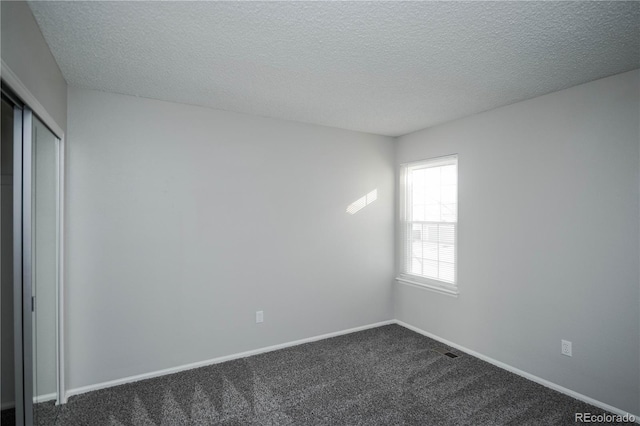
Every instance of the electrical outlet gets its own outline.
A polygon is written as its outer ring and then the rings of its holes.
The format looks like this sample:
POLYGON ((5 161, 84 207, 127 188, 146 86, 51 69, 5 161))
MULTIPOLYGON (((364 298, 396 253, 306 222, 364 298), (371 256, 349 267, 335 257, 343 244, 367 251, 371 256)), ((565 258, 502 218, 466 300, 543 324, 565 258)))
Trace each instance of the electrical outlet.
POLYGON ((263 323, 264 321, 264 316, 263 311, 256 311, 256 323, 263 323))
POLYGON ((561 340, 561 353, 564 355, 571 357, 572 355, 572 342, 565 340, 561 340))

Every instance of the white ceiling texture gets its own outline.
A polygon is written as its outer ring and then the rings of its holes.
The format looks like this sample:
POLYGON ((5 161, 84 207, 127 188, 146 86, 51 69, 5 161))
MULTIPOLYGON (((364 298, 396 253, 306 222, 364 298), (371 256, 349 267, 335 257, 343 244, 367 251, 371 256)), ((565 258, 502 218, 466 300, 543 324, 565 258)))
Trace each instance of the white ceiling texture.
POLYGON ((387 135, 397 136, 440 123, 640 67, 640 2, 200 2, 66 2, 29 2, 32 10, 69 86, 107 91, 387 135))

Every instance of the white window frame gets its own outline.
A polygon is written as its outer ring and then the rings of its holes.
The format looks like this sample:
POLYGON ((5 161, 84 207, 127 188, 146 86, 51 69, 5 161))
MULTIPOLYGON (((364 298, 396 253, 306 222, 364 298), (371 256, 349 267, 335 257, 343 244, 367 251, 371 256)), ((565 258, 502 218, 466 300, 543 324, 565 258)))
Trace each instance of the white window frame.
POLYGON ((458 154, 453 154, 445 156, 433 158, 415 162, 401 164, 399 178, 399 230, 398 245, 399 249, 398 264, 398 273, 396 280, 401 283, 457 297, 459 293, 458 286, 458 260, 459 182, 456 187, 456 222, 435 222, 439 223, 454 224, 454 281, 450 282, 408 273, 407 262, 408 238, 410 238, 411 232, 410 228, 415 221, 410 220, 411 210, 411 197, 408 178, 411 170, 429 167, 436 167, 451 164, 456 164, 456 178, 458 174, 458 154))

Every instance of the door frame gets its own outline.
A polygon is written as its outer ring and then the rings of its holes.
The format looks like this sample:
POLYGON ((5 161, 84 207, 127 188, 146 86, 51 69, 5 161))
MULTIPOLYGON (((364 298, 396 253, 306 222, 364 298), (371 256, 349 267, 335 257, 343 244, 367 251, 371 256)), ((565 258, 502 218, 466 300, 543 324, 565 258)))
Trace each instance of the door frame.
POLYGON ((65 381, 64 286, 65 256, 64 246, 65 164, 65 133, 37 99, 2 59, 0 71, 2 79, 3 90, 14 103, 14 161, 13 201, 14 225, 13 235, 14 253, 23 253, 14 259, 14 344, 16 372, 16 387, 15 404, 17 424, 32 425, 33 385, 32 367, 25 369, 25 366, 33 366, 33 357, 31 351, 32 334, 31 289, 32 248, 31 233, 32 156, 33 144, 31 132, 34 115, 57 137, 57 154, 58 166, 56 184, 58 192, 56 202, 57 211, 56 230, 57 244, 56 339, 56 404, 63 404, 67 401, 65 381), (29 192, 29 197, 22 197, 25 192, 29 192), (24 227, 26 218, 29 218, 29 223, 24 227), (29 343, 25 352, 25 341, 29 343), (23 288, 28 291, 15 291, 23 288), (24 187, 29 189, 23 193, 24 187))

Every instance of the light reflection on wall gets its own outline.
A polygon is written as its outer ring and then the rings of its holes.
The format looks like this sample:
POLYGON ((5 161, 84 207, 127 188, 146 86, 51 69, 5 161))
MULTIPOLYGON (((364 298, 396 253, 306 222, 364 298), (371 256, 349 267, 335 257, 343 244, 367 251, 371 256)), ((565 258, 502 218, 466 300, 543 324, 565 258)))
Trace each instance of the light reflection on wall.
POLYGON ((377 199, 377 189, 375 189, 352 203, 347 207, 346 212, 352 215, 356 213, 365 207, 373 202, 377 199))

